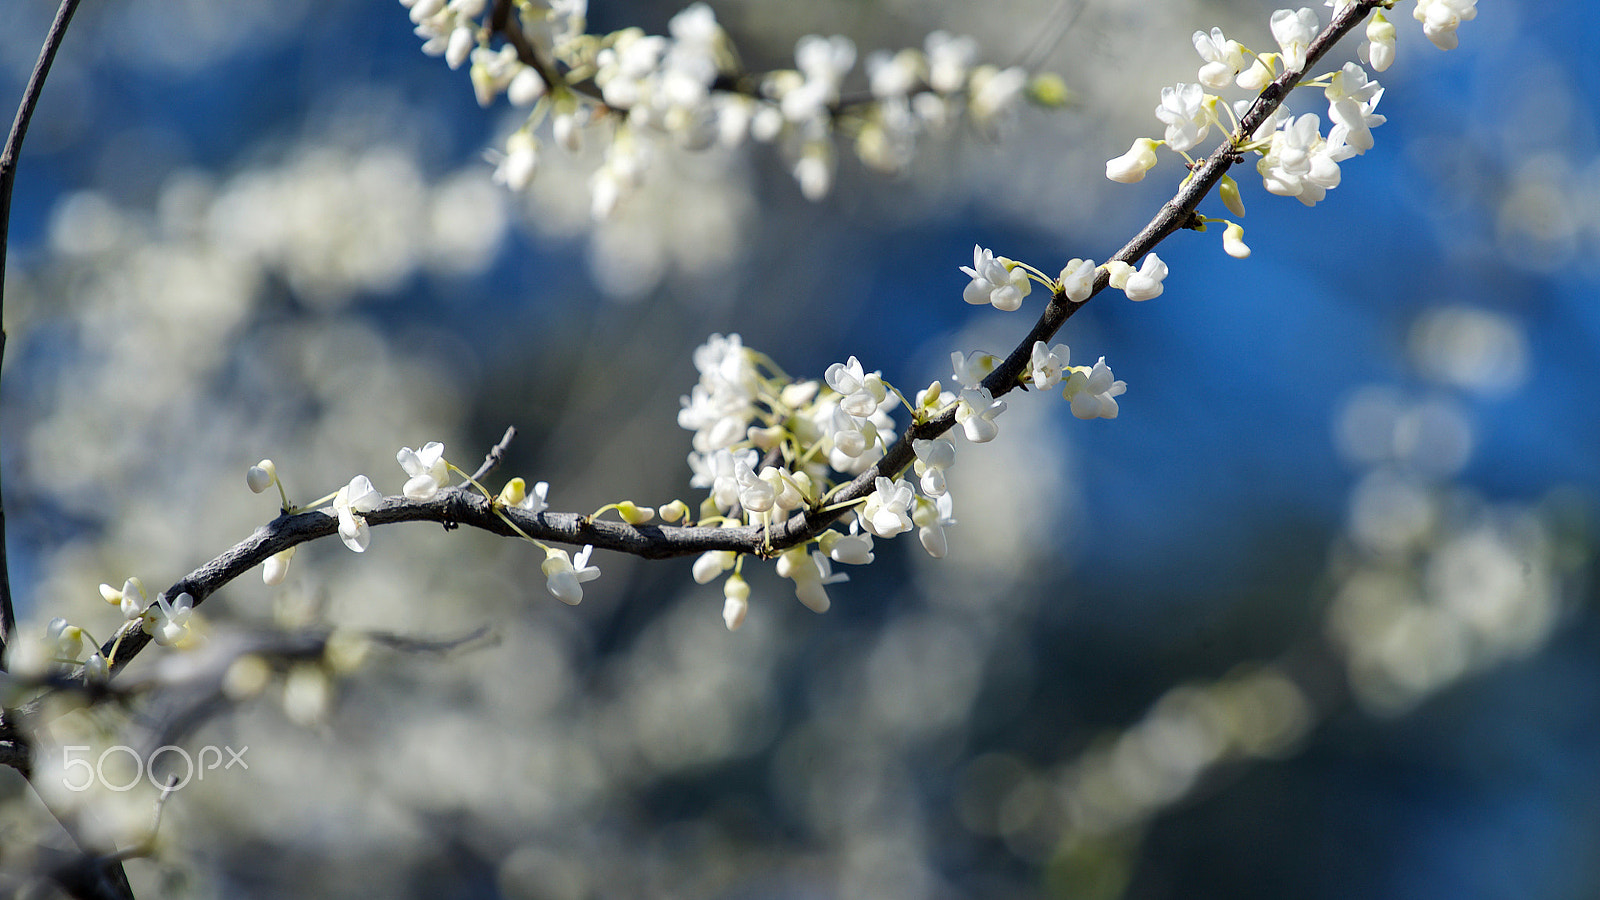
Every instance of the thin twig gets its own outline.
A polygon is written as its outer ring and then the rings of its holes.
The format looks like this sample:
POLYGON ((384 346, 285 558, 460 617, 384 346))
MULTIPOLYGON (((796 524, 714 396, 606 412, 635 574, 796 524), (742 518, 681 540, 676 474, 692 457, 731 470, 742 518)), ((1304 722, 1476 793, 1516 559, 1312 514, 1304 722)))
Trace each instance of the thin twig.
POLYGON ((471 481, 480 481, 502 463, 516 432, 515 427, 508 427, 500 441, 487 453, 484 461, 479 468, 471 477, 471 481))
MULTIPOLYGON (((6 256, 9 239, 9 219, 17 164, 24 138, 50 68, 79 0, 62 0, 25 89, 23 97, 4 146, 0 151, 0 359, 4 356, 5 335, 3 317, 6 256)), ((15 628, 15 614, 5 550, 4 529, 4 501, 0 499, 0 671, 4 670, 4 650, 15 628)))

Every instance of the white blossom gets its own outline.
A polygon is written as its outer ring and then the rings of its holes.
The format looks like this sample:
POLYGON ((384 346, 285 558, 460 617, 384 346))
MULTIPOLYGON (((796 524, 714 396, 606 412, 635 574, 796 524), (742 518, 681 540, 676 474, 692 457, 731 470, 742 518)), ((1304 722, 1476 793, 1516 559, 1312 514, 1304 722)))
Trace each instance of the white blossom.
POLYGON ((785 467, 765 466, 758 477, 768 485, 773 494, 773 505, 780 511, 788 511, 800 508, 807 502, 806 493, 796 476, 785 467))
POLYGON ((1236 41, 1227 39, 1220 28, 1213 28, 1209 36, 1203 31, 1194 32, 1192 40, 1196 50, 1206 63, 1199 70, 1198 79, 1202 84, 1214 90, 1225 89, 1246 65, 1244 48, 1236 41))
POLYGON ((929 73, 928 78, 930 86, 938 93, 947 94, 957 91, 964 85, 971 66, 977 54, 977 46, 975 40, 969 36, 955 36, 939 29, 929 34, 924 41, 929 73))
POLYGON ((725 148, 732 149, 741 146, 751 134, 757 101, 746 96, 729 94, 720 94, 713 97, 712 104, 718 143, 725 148))
POLYGON ((1043 341, 1035 341, 1031 351, 1030 378, 1037 390, 1048 390, 1061 382, 1070 358, 1070 350, 1067 345, 1057 344, 1053 347, 1047 347, 1043 341))
POLYGON ((1285 67, 1290 70, 1303 71, 1306 65, 1307 49, 1319 30, 1319 23, 1315 12, 1308 8, 1302 8, 1297 11, 1282 9, 1275 11, 1270 18, 1269 22, 1272 33, 1282 52, 1285 67))
POLYGON ((338 491, 332 502, 332 508, 326 512, 339 520, 338 532, 345 545, 355 552, 364 552, 368 545, 370 537, 367 522, 360 514, 377 508, 383 502, 383 495, 375 489, 371 481, 364 475, 358 475, 338 491))
POLYGON ((985 377, 993 370, 1000 360, 992 354, 977 352, 970 354, 963 354, 959 351, 952 351, 951 358, 954 379, 965 388, 977 388, 985 377))
POLYGON ((1108 262, 1105 267, 1110 274, 1110 285, 1123 291, 1130 300, 1143 301, 1160 296, 1164 290, 1163 281, 1168 273, 1168 266, 1152 251, 1145 258, 1140 268, 1136 270, 1128 263, 1116 260, 1108 262))
POLYGON ((753 450, 746 450, 735 453, 727 449, 722 449, 708 455, 695 453, 689 456, 689 463, 694 473, 690 483, 694 487, 710 487, 713 501, 724 512, 730 511, 740 504, 742 477, 754 478, 754 467, 759 461, 759 455, 753 450))
POLYGON ((530 514, 536 515, 547 509, 548 482, 540 482, 536 484, 533 491, 529 493, 525 480, 520 477, 514 477, 507 482, 496 499, 497 503, 522 510, 530 514))
POLYGON ((1085 302, 1092 294, 1098 268, 1092 260, 1074 258, 1062 269, 1059 279, 1063 294, 1072 302, 1079 303, 1085 302))
POLYGON ((1160 105, 1155 110, 1156 117, 1166 124, 1164 139, 1173 150, 1181 152, 1194 148, 1208 133, 1212 116, 1211 107, 1216 101, 1215 97, 1205 93, 1202 84, 1179 84, 1162 89, 1160 105))
POLYGON ((815 429, 816 435, 823 438, 829 466, 841 473, 860 474, 881 458, 883 451, 882 442, 879 438, 880 431, 894 431, 894 422, 881 407, 869 417, 853 417, 839 405, 837 396, 829 395, 810 409, 809 422, 815 429))
POLYGON ((668 40, 662 36, 646 35, 637 29, 628 29, 619 33, 611 46, 600 51, 596 59, 597 69, 594 79, 606 104, 615 108, 626 110, 642 105, 648 100, 652 82, 668 46, 668 40))
POLYGON ((770 511, 776 504, 777 494, 772 484, 760 478, 754 470, 753 464, 735 458, 734 476, 738 487, 738 503, 747 513, 764 513, 770 511))
POLYGON ((997 257, 988 249, 975 245, 973 267, 962 266, 960 270, 972 279, 963 292, 964 301, 973 305, 992 304, 995 308, 1005 311, 1013 311, 1020 308, 1022 301, 1031 291, 1030 281, 1025 270, 1003 257, 997 257))
POLYGON ((417 23, 432 17, 445 9, 446 0, 416 0, 407 4, 406 0, 402 0, 403 5, 408 6, 410 10, 409 15, 412 22, 417 23))
POLYGON ((875 481, 876 489, 867 499, 859 515, 865 529, 880 538, 890 538, 913 528, 909 510, 916 496, 913 488, 902 480, 893 480, 880 475, 875 481))
POLYGON ((617 130, 606 149, 605 162, 590 176, 591 204, 591 216, 596 222, 608 219, 622 201, 644 183, 644 176, 649 166, 651 145, 648 141, 635 137, 632 129, 623 124, 617 130))
POLYGON ((864 61, 872 95, 881 100, 906 98, 918 84, 924 66, 922 54, 912 48, 891 54, 887 51, 873 51, 864 61))
POLYGON ((1107 418, 1116 418, 1120 409, 1114 398, 1126 392, 1126 382, 1115 380, 1112 372, 1102 356, 1092 368, 1076 367, 1066 382, 1063 392, 1064 398, 1070 401, 1073 414, 1080 419, 1107 418))
POLYGON ((944 529, 957 524, 953 517, 953 496, 947 493, 932 500, 919 497, 913 519, 918 528, 919 540, 932 558, 943 558, 949 551, 944 529))
POLYGON ((719 577, 721 573, 733 568, 737 560, 737 554, 732 551, 707 551, 696 558, 692 568, 692 577, 698 584, 707 584, 719 577))
POLYGON ((917 439, 913 441, 913 448, 916 459, 914 463, 914 471, 919 477, 923 493, 930 497, 937 497, 947 493, 945 470, 952 466, 955 460, 955 447, 953 442, 943 437, 931 440, 917 439))
POLYGON ((792 173, 801 190, 802 196, 811 201, 820 201, 830 192, 833 180, 834 153, 830 142, 818 140, 806 142, 801 152, 800 158, 795 162, 792 173))
POLYGON ((826 612, 832 605, 825 589, 826 585, 848 581, 848 575, 844 573, 834 573, 828 557, 819 551, 812 551, 808 556, 805 545, 792 548, 780 556, 776 568, 780 576, 792 579, 795 583, 796 596, 806 607, 817 613, 826 612))
POLYGON ((189 633, 188 622, 192 614, 193 598, 189 593, 183 592, 170 602, 164 593, 158 594, 154 605, 149 608, 145 616, 142 628, 157 643, 163 646, 171 646, 183 640, 189 633))
POLYGON ((148 603, 146 592, 141 580, 136 577, 129 577, 119 591, 110 585, 102 583, 99 587, 100 594, 107 602, 117 606, 126 621, 131 621, 140 617, 148 603))
POLYGON ((857 357, 850 356, 847 363, 832 363, 825 372, 825 382, 835 391, 841 395, 840 406, 852 416, 865 417, 872 415, 886 398, 886 389, 878 372, 864 373, 862 365, 857 357))
POLYGON ((853 67, 856 56, 855 45, 847 38, 839 35, 827 38, 816 35, 806 35, 798 40, 795 50, 796 65, 803 78, 799 83, 785 91, 779 99, 783 117, 792 123, 800 124, 824 118, 830 104, 837 101, 843 77, 853 67))
POLYGON ((497 164, 491 180, 515 192, 521 192, 530 184, 538 164, 539 143, 529 130, 520 129, 509 136, 506 143, 506 152, 500 155, 488 150, 485 155, 491 155, 497 164))
POLYGON ((598 578, 602 572, 596 567, 589 567, 587 563, 593 548, 587 544, 575 557, 569 557, 566 551, 558 548, 549 548, 541 569, 547 578, 547 588, 551 594, 568 605, 576 605, 581 602, 583 594, 582 584, 598 578))
POLYGON ((819 540, 820 549, 833 561, 851 565, 869 565, 874 559, 873 546, 874 536, 870 533, 861 533, 861 521, 859 516, 851 522, 849 534, 831 530, 825 532, 819 540))
POLYGON ((1308 206, 1313 205, 1341 182, 1338 162, 1354 153, 1343 143, 1323 139, 1319 132, 1320 121, 1315 114, 1306 114, 1291 121, 1274 133, 1268 151, 1256 165, 1267 191, 1276 194, 1295 197, 1308 206))
POLYGON ((110 675, 109 661, 97 650, 85 660, 84 664, 86 680, 90 683, 104 683, 109 679, 110 675))
POLYGON ((448 67, 453 70, 458 69, 467 59, 470 53, 476 46, 476 35, 473 28, 465 24, 459 24, 449 33, 448 41, 444 55, 448 67))
POLYGON ((1435 46, 1442 50, 1456 49, 1459 42, 1456 30, 1460 23, 1476 17, 1476 0, 1418 0, 1412 14, 1416 20, 1423 23, 1424 33, 1435 46))
POLYGON ((1275 79, 1273 70, 1262 57, 1258 56, 1235 80, 1236 86, 1253 93, 1259 93, 1270 83, 1275 79))
POLYGON ((692 116, 692 111, 705 107, 718 73, 716 51, 723 34, 712 9, 703 2, 696 2, 669 19, 668 29, 673 41, 662 62, 658 103, 678 111, 677 115, 668 114, 668 124, 682 130, 692 116))
POLYGON ((397 461, 410 477, 401 491, 409 500, 425 501, 434 497, 442 486, 449 482, 448 463, 443 457, 444 446, 440 441, 426 443, 422 449, 414 451, 408 447, 403 447, 397 454, 397 461))
POLYGON ((1334 124, 1328 139, 1329 143, 1347 145, 1356 154, 1363 153, 1375 144, 1370 129, 1384 123, 1386 118, 1373 112, 1383 94, 1383 90, 1377 81, 1369 79, 1364 69, 1354 62, 1348 62, 1339 71, 1334 73, 1324 93, 1329 102, 1329 118, 1334 124))
POLYGON ((56 660, 63 662, 76 662, 83 649, 83 632, 81 628, 70 624, 66 618, 56 617, 47 624, 46 633, 47 640, 52 644, 52 653, 56 660))
POLYGON ((872 441, 866 432, 869 423, 849 413, 840 406, 832 407, 830 437, 836 451, 852 459, 858 458, 872 446, 872 441))
MULTIPOLYGON (((1258 126, 1251 136, 1251 140, 1266 140, 1284 123, 1292 119, 1293 115, 1287 102, 1283 102, 1258 126)), ((1232 107, 1237 118, 1242 119, 1255 103, 1255 99, 1246 99, 1235 102, 1232 107)))
POLYGON ((268 586, 274 586, 283 582, 287 575, 290 563, 297 549, 296 547, 291 547, 270 556, 263 564, 262 575, 264 584, 268 586))
POLYGON ((975 443, 992 441, 998 434, 998 426, 993 420, 1006 409, 1005 401, 995 399, 987 388, 980 387, 976 389, 962 389, 956 408, 956 422, 962 426, 967 439, 975 443))
POLYGON ((469 74, 479 105, 486 108, 491 105, 496 97, 507 88, 516 75, 525 67, 517 57, 516 48, 508 44, 497 51, 482 47, 473 48, 469 56, 472 62, 469 74))
POLYGON ((969 86, 970 92, 969 113, 977 123, 993 126, 1014 108, 1027 84, 1028 77, 1026 71, 1020 67, 1012 67, 1001 70, 993 66, 982 66, 973 72, 969 86))
POLYGON ((530 66, 521 69, 508 84, 506 91, 508 101, 517 106, 530 106, 546 93, 547 86, 537 70, 530 66))
POLYGON ((754 401, 760 383, 750 353, 743 346, 739 334, 714 334, 694 352, 693 361, 701 377, 690 395, 680 398, 679 426, 695 432, 693 446, 699 453, 708 453, 732 446, 745 438, 748 426, 756 412, 754 401))

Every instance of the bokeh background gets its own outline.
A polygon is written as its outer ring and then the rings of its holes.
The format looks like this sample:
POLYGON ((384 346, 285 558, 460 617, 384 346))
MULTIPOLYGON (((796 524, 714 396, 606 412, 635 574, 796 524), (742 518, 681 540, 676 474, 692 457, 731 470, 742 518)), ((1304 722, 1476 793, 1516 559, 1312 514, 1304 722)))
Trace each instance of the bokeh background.
MULTIPOLYGON (((1428 45, 1404 3, 1377 143, 1314 210, 1269 194, 1242 172, 1249 260, 1224 256, 1218 230, 1169 240, 1166 294, 1142 305, 1104 294, 1061 332, 1079 364, 1104 355, 1129 386, 1116 421, 1077 422, 1053 396, 1013 395, 996 443, 960 449, 951 557, 932 561, 911 541, 887 542, 816 617, 761 565, 746 626, 724 630, 719 589, 691 582, 688 560, 648 563, 602 554, 582 606, 567 609, 545 593, 537 551, 490 536, 418 526, 379 529, 360 558, 332 541, 302 548, 283 587, 243 578, 201 608, 212 630, 311 623, 449 637, 492 624, 498 644, 450 656, 377 652, 335 679, 305 670, 216 716, 187 745, 248 746, 249 765, 188 786, 168 803, 158 856, 128 864, 144 893, 190 897, 1569 898, 1600 894, 1600 636, 1590 575, 1600 474, 1597 105, 1582 80, 1597 49, 1589 3, 1486 0, 1450 54, 1428 45)), ((95 587, 136 573, 156 591, 245 536, 276 508, 243 488, 244 468, 269 456, 300 503, 362 474, 397 493, 395 449, 437 439, 469 470, 510 424, 520 433, 501 475, 548 481, 554 509, 690 499, 677 400, 696 380, 689 352, 709 334, 737 332, 792 373, 814 376, 853 353, 908 393, 948 373, 950 350, 1008 350, 1029 319, 959 302, 973 243, 1053 272, 1073 255, 1105 259, 1168 197, 1182 171, 1170 157, 1137 187, 1107 183, 1102 163, 1156 129, 1158 88, 1195 77, 1190 32, 1213 26, 1265 50, 1269 5, 1255 2, 713 2, 751 69, 787 66, 799 35, 846 33, 861 50, 915 46, 936 27, 976 36, 984 59, 1059 71, 1078 99, 1067 111, 1025 110, 998 136, 961 128, 925 141, 905 176, 872 175, 843 152, 831 195, 802 200, 780 148, 657 156, 645 188, 604 225, 589 220, 586 182, 599 154, 547 152, 527 197, 503 194, 482 154, 518 124, 505 103, 480 111, 465 76, 420 53, 402 6, 377 0, 129 0, 83 7, 55 67, 23 158, 13 217, 0 438, 12 574, 29 629, 61 614, 103 635, 117 622, 95 587)), ((54 4, 12 0, 0 39, 0 97, 17 97, 54 4)), ((50 826, 10 772, 0 782, 0 847, 24 848, 50 826)), ((675 4, 592 3, 592 32, 636 24, 660 34, 675 4)), ((160 707, 61 724, 60 740, 110 746, 160 707)), ((148 821, 151 793, 99 797, 111 821, 148 821)), ((1300 92, 1290 107, 1326 115, 1320 94, 1300 92)))

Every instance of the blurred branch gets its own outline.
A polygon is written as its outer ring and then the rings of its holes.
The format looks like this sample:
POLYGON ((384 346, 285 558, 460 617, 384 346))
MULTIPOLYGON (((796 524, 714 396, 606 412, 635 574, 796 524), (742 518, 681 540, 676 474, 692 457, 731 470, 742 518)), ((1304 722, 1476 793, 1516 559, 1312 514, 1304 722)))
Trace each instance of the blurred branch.
POLYGON ((45 877, 70 896, 82 900, 129 900, 133 895, 119 857, 113 854, 99 856, 83 851, 62 852, 47 869, 45 877))
MULTIPOLYGON (((80 900, 131 900, 133 895, 122 865, 124 860, 154 855, 164 807, 178 784, 177 776, 171 776, 155 802, 150 830, 144 839, 128 847, 97 854, 82 849, 46 851, 42 854, 40 870, 43 879, 53 883, 71 896, 80 900)), ((66 821, 58 815, 64 826, 66 821)))
POLYGON ((135 845, 121 850, 109 855, 110 859, 122 860, 153 855, 156 848, 162 816, 167 802, 177 788, 180 782, 177 775, 169 777, 154 805, 150 830, 146 839, 135 845))
MULTIPOLYGON (((3 315, 6 254, 9 242, 9 219, 18 159, 23 141, 48 73, 79 0, 62 0, 43 44, 4 146, 0 153, 0 357, 3 357, 5 338, 3 315)), ((4 536, 4 504, 0 499, 0 671, 4 670, 4 650, 15 628, 14 606, 10 584, 4 536)))
MULTIPOLYGON (((9 245, 9 220, 20 151, 51 66, 78 4, 78 0, 62 0, 44 41, 0 156, 0 358, 5 346, 3 310, 6 258, 9 245)), ((95 858, 80 850, 51 869, 49 878, 74 898, 129 898, 133 895, 120 861, 114 858, 95 858)), ((0 671, 4 671, 6 646, 15 632, 15 614, 4 535, 4 502, 0 499, 0 671)), ((21 763, 15 767, 27 775, 31 766, 31 749, 25 737, 18 732, 10 714, 0 718, 0 760, 21 763)), ((58 820, 77 841, 69 822, 58 816, 58 820)))
MULTIPOLYGON (((30 691, 43 689, 47 692, 12 710, 6 731, 0 733, 0 763, 29 775, 34 751, 26 735, 64 710, 111 703, 122 703, 158 693, 170 700, 174 691, 187 692, 149 728, 145 758, 160 747, 178 744, 210 719, 230 708, 240 698, 226 687, 230 672, 241 659, 255 658, 281 670, 302 662, 322 663, 337 671, 348 664, 334 657, 350 657, 352 647, 378 647, 405 654, 445 655, 496 645, 499 635, 488 625, 454 637, 426 637, 392 632, 319 627, 286 631, 231 629, 211 634, 202 646, 160 658, 154 665, 115 682, 86 680, 81 670, 66 670, 19 680, 18 689, 30 691), (66 703, 53 712, 46 702, 65 699, 66 703)), ((122 641, 128 646, 132 630, 122 641)))

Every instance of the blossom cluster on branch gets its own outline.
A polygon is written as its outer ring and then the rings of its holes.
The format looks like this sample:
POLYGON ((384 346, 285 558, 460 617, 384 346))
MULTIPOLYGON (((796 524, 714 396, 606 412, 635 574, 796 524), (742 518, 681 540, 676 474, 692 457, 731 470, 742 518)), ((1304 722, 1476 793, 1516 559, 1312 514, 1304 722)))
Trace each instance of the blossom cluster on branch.
POLYGON ((864 58, 867 92, 847 94, 844 83, 857 64, 858 49, 847 36, 805 35, 795 44, 795 68, 756 73, 744 70, 728 36, 707 4, 697 2, 670 18, 667 35, 650 35, 635 27, 601 35, 586 33, 587 0, 519 1, 512 16, 484 0, 402 0, 429 55, 442 56, 452 69, 467 65, 478 102, 487 108, 503 95, 513 106, 530 108, 525 119, 493 156, 496 181, 520 192, 532 181, 545 146, 544 130, 559 148, 575 153, 586 140, 605 140, 605 162, 589 179, 594 218, 605 219, 646 177, 657 140, 669 140, 684 148, 737 147, 750 140, 781 145, 803 194, 814 201, 829 193, 834 179, 836 133, 853 139, 856 154, 869 168, 898 172, 910 164, 918 139, 965 117, 985 132, 993 133, 1023 97, 1058 105, 1066 96, 1058 79, 976 62, 977 46, 972 38, 935 31, 920 48, 871 52, 864 58))

